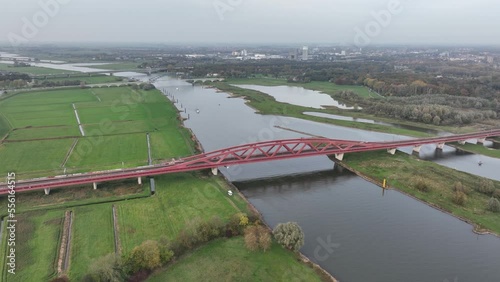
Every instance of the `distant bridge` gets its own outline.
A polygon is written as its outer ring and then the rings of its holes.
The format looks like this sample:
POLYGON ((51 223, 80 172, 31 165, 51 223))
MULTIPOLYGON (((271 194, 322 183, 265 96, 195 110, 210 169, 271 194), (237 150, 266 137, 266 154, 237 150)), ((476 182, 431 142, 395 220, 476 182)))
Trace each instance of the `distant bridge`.
MULTIPOLYGON (((424 138, 399 141, 377 142, 368 142, 343 140, 323 138, 305 138, 267 141, 242 145, 209 152, 161 164, 134 168, 69 175, 64 175, 35 179, 20 181, 16 183, 16 191, 20 192, 44 189, 46 194, 53 188, 90 184, 96 189, 98 183, 127 179, 137 178, 139 183, 142 184, 142 177, 152 176, 171 173, 184 172, 207 169, 211 169, 213 173, 217 175, 218 167, 286 159, 324 155, 332 156, 339 160, 343 159, 345 154, 350 153, 380 150, 386 150, 393 155, 399 147, 413 147, 414 152, 419 152, 422 145, 431 144, 436 144, 438 149, 442 149, 448 142, 458 142, 464 145, 467 140, 475 139, 479 143, 484 143, 487 137, 500 136, 500 129, 488 131, 442 137, 424 138)), ((4 182, 0 187, 0 195, 9 193, 9 187, 4 182)))

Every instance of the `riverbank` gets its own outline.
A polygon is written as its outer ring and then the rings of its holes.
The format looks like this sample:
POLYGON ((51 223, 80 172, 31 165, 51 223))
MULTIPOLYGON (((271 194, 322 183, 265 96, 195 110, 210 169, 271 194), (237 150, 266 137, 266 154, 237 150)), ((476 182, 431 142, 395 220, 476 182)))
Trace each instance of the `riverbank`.
POLYGON ((482 155, 495 158, 500 158, 500 150, 498 149, 486 147, 480 144, 475 144, 467 143, 463 145, 456 143, 452 143, 450 144, 446 144, 448 145, 463 151, 480 155, 482 155))
MULTIPOLYGON (((500 214, 487 211, 487 204, 491 196, 478 192, 477 188, 483 178, 472 174, 461 172, 399 152, 394 156, 381 151, 350 154, 339 164, 360 176, 382 187, 383 180, 386 179, 389 186, 432 207, 440 210, 458 218, 474 226, 473 231, 478 234, 493 234, 500 237, 500 214), (458 205, 453 202, 454 191, 453 187, 456 182, 462 182, 466 198, 464 205, 458 205), (417 189, 421 182, 425 185, 426 189, 417 189)), ((496 190, 500 189, 500 182, 493 181, 496 190)))
MULTIPOLYGON (((314 81, 307 83, 290 83, 283 79, 265 78, 247 78, 243 79, 229 79, 223 82, 232 85, 245 84, 267 86, 282 86, 301 87, 306 89, 320 92, 331 96, 335 99, 340 99, 335 95, 340 91, 351 91, 357 94, 364 99, 372 99, 385 98, 373 92, 370 92, 369 89, 363 86, 347 85, 336 85, 335 83, 314 81)), ((478 131, 484 129, 488 129, 496 125, 487 123, 483 124, 478 124, 463 126, 438 126, 431 124, 426 124, 404 120, 400 120, 388 117, 381 116, 377 116, 359 111, 353 111, 336 109, 335 107, 329 107, 327 113, 346 116, 356 118, 360 118, 374 120, 387 123, 395 123, 412 127, 418 127, 438 131, 449 132, 458 134, 478 131)))
POLYGON ((246 89, 230 85, 225 82, 210 83, 220 91, 228 93, 233 97, 241 97, 248 101, 247 104, 261 114, 266 115, 276 115, 292 117, 323 123, 336 125, 346 127, 379 132, 416 137, 429 137, 433 135, 423 132, 377 124, 363 123, 352 121, 338 120, 307 115, 303 112, 315 112, 342 115, 347 115, 348 112, 350 116, 360 118, 371 118, 359 112, 334 109, 317 109, 278 102, 272 97, 264 93, 258 91, 246 89))
MULTIPOLYGON (((319 277, 321 277, 322 281, 339 282, 335 277, 323 268, 318 264, 312 261, 306 256, 303 253, 299 252, 297 256, 303 264, 309 267, 315 271, 319 277)), ((258 217, 260 222, 266 226, 271 232, 273 230, 264 219, 263 215, 258 210, 233 183, 230 182, 228 178, 224 174, 222 176, 224 180, 231 188, 231 190, 236 191, 238 196, 242 198, 246 203, 249 210, 258 217)))

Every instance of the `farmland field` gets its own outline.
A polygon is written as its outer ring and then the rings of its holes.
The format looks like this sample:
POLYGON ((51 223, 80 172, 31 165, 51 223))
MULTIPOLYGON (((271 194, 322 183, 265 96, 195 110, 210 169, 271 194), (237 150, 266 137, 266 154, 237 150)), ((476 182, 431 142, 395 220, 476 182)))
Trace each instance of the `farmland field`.
POLYGON ((5 271, 2 281, 47 281, 54 276, 57 266, 58 250, 62 228, 64 213, 63 209, 53 211, 41 211, 22 214, 17 216, 18 222, 16 226, 16 243, 16 268, 17 270, 15 275, 6 275, 5 271))
POLYGON ((5 161, 0 164, 0 172, 17 171, 20 175, 37 176, 60 174, 62 170, 62 164, 66 165, 68 172, 78 172, 145 165, 147 161, 147 150, 146 133, 151 131, 153 157, 160 160, 172 157, 192 155, 190 136, 188 131, 177 125, 177 111, 159 91, 150 91, 134 90, 128 87, 114 87, 112 88, 51 90, 22 93, 0 101, 0 133, 4 136, 11 129, 11 133, 0 147, 0 158, 5 161), (73 107, 74 103, 86 136, 81 136, 73 107), (76 137, 79 139, 73 151, 67 156, 76 137))
POLYGON ((114 252, 114 236, 113 229, 112 206, 109 204, 98 205, 79 207, 74 209, 73 220, 72 251, 70 276, 73 281, 81 281, 86 274, 92 262, 101 257, 114 252))
POLYGON ((76 72, 72 71, 53 69, 40 67, 35 67, 31 66, 27 67, 15 67, 12 65, 8 64, 0 63, 0 70, 3 71, 15 72, 24 73, 35 75, 54 74, 70 73, 74 73, 76 72))
POLYGON ((239 212, 247 212, 244 201, 238 196, 227 197, 227 187, 222 183, 212 179, 203 179, 196 177, 189 173, 166 175, 156 178, 157 188, 157 193, 154 197, 128 202, 124 202, 117 205, 120 228, 120 235, 123 246, 124 252, 130 252, 132 248, 142 243, 146 238, 156 240, 164 236, 173 240, 180 230, 190 221, 197 218, 208 219, 218 215, 224 222, 231 216, 239 212))
MULTIPOLYGON (((147 148, 146 133, 150 132, 153 159, 157 163, 167 159, 195 154, 194 144, 190 132, 181 126, 177 109, 158 91, 134 90, 128 87, 115 87, 92 89, 69 89, 31 92, 18 94, 0 101, 0 133, 11 132, 0 146, 0 175, 14 170, 18 179, 137 166, 147 164, 147 148), (73 103, 77 111, 84 130, 85 137, 79 131, 73 103)), ((208 177, 206 172, 171 174, 156 177, 156 195, 149 196, 149 182, 146 178, 143 185, 138 185, 136 180, 98 184, 98 190, 93 190, 91 185, 53 190, 48 197, 41 192, 32 192, 18 195, 18 217, 23 221, 19 226, 21 243, 19 258, 23 260, 18 269, 18 274, 9 277, 8 281, 47 281, 55 277, 56 264, 64 214, 67 209, 74 211, 70 259, 70 267, 66 274, 74 281, 81 281, 87 275, 92 262, 114 251, 114 239, 112 215, 112 204, 117 207, 119 234, 123 255, 128 255, 132 249, 147 240, 157 240, 165 236, 171 240, 194 219, 206 220, 216 216, 225 222, 233 215, 240 212, 249 213, 247 203, 237 193, 228 197, 229 186, 222 177, 208 177)), ((249 271, 257 273, 258 277, 277 277, 282 270, 272 271, 261 267, 271 261, 279 260, 291 269, 301 270, 308 267, 296 262, 292 254, 275 246, 265 255, 251 255, 252 260, 249 271)), ((250 255, 238 239, 232 239, 227 242, 237 242, 238 246, 216 243, 210 247, 219 253, 230 249, 236 253, 235 265, 242 263, 250 255)), ((249 272, 241 273, 244 280, 252 280, 253 274, 249 272)), ((0 204, 6 206, 7 197, 1 197, 0 204)), ((217 268, 220 261, 218 257, 216 263, 206 267, 217 268)), ((308 269, 304 277, 314 277, 308 269)), ((6 243, 1 246, 6 251, 6 243)), ((2 274, 6 277, 5 267, 2 274)))

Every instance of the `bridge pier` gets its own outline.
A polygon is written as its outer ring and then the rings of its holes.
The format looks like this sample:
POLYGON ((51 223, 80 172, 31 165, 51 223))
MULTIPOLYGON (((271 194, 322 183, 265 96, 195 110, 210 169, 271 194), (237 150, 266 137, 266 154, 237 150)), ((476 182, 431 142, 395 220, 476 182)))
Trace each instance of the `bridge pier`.
POLYGON ((216 167, 211 169, 212 174, 216 176, 217 174, 218 176, 218 168, 216 167))
POLYGON ((479 144, 484 145, 484 144, 486 140, 486 138, 478 138, 477 141, 478 146, 479 144))
POLYGON ((93 182, 93 189, 96 190, 97 190, 97 183, 95 182, 93 182))
POLYGON ((387 149, 387 152, 392 155, 395 155, 397 148, 393 148, 395 149, 387 149))
POLYGON ((138 184, 141 185, 142 185, 142 177, 138 177, 138 184))
POLYGON ((50 188, 45 188, 44 191, 45 195, 49 195, 50 193, 50 188))
POLYGON ((344 157, 344 153, 338 153, 340 154, 335 154, 335 158, 340 161, 342 161, 344 157))
POLYGON ((423 145, 417 145, 419 146, 414 146, 413 151, 414 152, 418 154, 418 152, 419 154, 422 146, 423 145))
POLYGON ((437 145, 437 149, 441 149, 440 150, 444 149, 445 143, 438 143, 437 145))

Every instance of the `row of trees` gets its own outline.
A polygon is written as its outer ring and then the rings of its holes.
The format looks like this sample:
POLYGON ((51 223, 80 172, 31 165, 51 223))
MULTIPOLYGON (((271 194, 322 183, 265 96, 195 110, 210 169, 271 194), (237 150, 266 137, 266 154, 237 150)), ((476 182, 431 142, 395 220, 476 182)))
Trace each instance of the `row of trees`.
MULTIPOLYGON (((133 249, 130 254, 122 257, 113 254, 109 254, 96 260, 89 268, 89 273, 85 276, 84 281, 144 281, 152 271, 167 264, 177 257, 205 243, 220 237, 230 237, 244 234, 245 245, 249 250, 256 251, 260 250, 268 251, 272 244, 271 232, 254 217, 249 219, 247 215, 240 213, 235 215, 226 223, 216 216, 207 221, 196 219, 188 223, 186 227, 180 231, 176 239, 172 241, 162 237, 159 241, 148 240, 133 249)), ((290 222, 283 224, 279 224, 272 233, 277 241, 284 247, 293 251, 298 251, 304 242, 304 235, 298 224, 290 222)))

